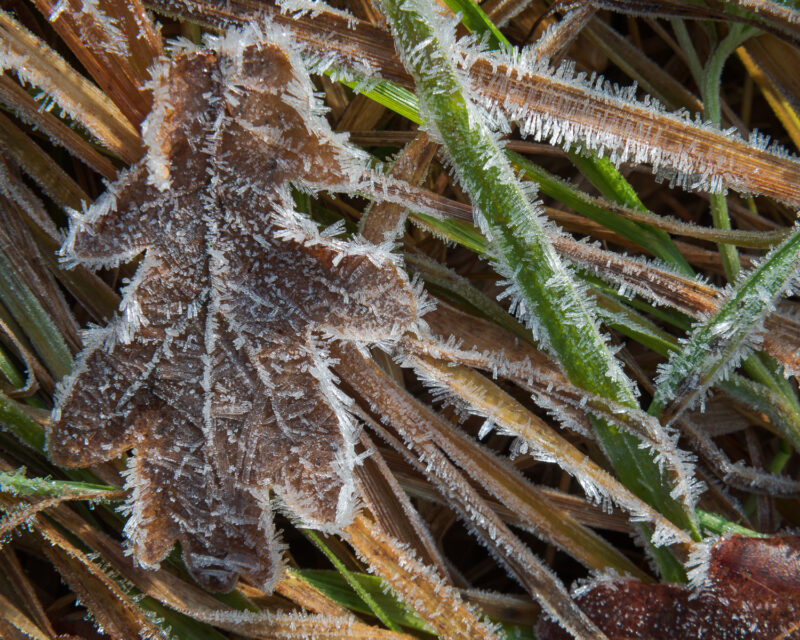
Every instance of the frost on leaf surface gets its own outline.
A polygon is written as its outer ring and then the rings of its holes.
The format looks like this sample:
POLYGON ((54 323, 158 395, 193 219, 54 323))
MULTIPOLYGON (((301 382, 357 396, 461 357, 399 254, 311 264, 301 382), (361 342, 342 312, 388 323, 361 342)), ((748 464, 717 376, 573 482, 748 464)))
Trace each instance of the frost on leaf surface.
MULTIPOLYGON (((710 548, 705 562, 694 570, 701 574, 700 586, 695 589, 675 584, 648 584, 632 579, 602 580, 578 589, 575 598, 578 604, 611 640, 633 639, 670 640, 677 638, 700 638, 718 640, 771 640, 795 638, 800 620, 800 537, 788 536, 759 539, 740 536, 733 536, 719 541, 710 548)), ((538 630, 539 640, 560 640, 569 638, 558 625, 550 621, 541 621, 538 630)))
POLYGON ((209 50, 186 49, 155 72, 155 105, 144 126, 148 154, 119 178, 88 210, 74 220, 62 253, 69 264, 114 265, 144 251, 139 270, 125 290, 120 315, 108 326, 89 331, 71 377, 62 381, 48 438, 52 460, 61 465, 89 465, 133 449, 127 483, 131 491, 131 516, 125 529, 138 563, 156 566, 178 539, 192 575, 208 590, 230 590, 240 573, 268 590, 280 574, 280 547, 272 527, 271 490, 308 526, 335 531, 350 522, 354 506, 354 428, 329 368, 328 341, 337 339, 369 343, 395 340, 417 318, 417 302, 405 274, 385 248, 331 238, 293 209, 289 180, 305 189, 356 190, 365 171, 364 157, 331 132, 320 115, 311 84, 297 56, 283 44, 270 25, 260 25, 216 39, 209 50))

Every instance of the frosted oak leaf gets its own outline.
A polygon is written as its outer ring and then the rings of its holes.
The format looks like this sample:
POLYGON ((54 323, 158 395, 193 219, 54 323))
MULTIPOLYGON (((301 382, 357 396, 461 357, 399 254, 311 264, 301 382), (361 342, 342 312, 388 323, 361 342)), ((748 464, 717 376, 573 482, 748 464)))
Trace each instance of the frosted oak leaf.
POLYGON ((125 530, 137 562, 155 567, 178 540, 191 575, 209 590, 230 590, 240 574, 269 590, 280 574, 281 545, 276 541, 272 516, 271 489, 304 524, 333 532, 350 522, 354 506, 354 428, 329 368, 328 340, 393 341, 417 318, 417 302, 404 272, 385 248, 331 238, 293 209, 289 181, 307 190, 368 191, 379 178, 366 169, 365 156, 332 133, 319 112, 312 86, 299 58, 285 46, 270 25, 259 25, 211 42, 210 49, 190 49, 176 55, 154 74, 154 107, 143 127, 147 156, 127 171, 84 214, 76 216, 62 252, 67 263, 110 266, 145 252, 135 277, 126 287, 120 313, 108 326, 88 332, 73 373, 61 383, 48 441, 53 460, 60 465, 88 465, 133 450, 126 482, 131 491, 131 514, 125 530))

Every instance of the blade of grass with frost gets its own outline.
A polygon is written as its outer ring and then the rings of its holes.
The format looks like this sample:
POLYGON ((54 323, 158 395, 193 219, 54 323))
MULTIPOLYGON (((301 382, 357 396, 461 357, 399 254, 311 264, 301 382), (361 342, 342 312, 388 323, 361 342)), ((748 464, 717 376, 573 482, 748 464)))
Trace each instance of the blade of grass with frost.
MULTIPOLYGON (((402 55, 415 78, 423 109, 449 150, 456 172, 473 201, 479 222, 492 250, 499 272, 511 281, 518 308, 542 343, 554 353, 572 381, 588 390, 632 407, 638 406, 630 383, 609 350, 583 293, 546 238, 544 223, 508 164, 482 114, 465 96, 465 88, 442 40, 441 18, 420 2, 385 0, 382 4, 402 55)), ((686 503, 672 496, 673 487, 650 453, 640 449, 638 439, 601 420, 594 420, 593 424, 608 455, 624 483, 674 522, 699 536, 689 505, 691 498, 686 495, 686 503)))
POLYGON ((45 194, 52 198, 55 203, 64 208, 80 209, 83 202, 88 202, 89 198, 75 181, 38 145, 8 118, 0 112, 0 149, 8 156, 12 163, 17 165, 41 187, 45 194))
POLYGON ((368 612, 376 616, 385 626, 391 630, 401 632, 400 627, 387 615, 379 604, 368 591, 364 589, 351 572, 347 569, 342 561, 334 554, 314 531, 305 528, 304 533, 312 542, 329 560, 350 587, 358 596, 368 608, 368 612))
POLYGON ((72 358, 69 348, 52 319, 41 305, 37 297, 19 277, 12 263, 0 251, 0 299, 23 328, 35 350, 54 377, 58 379, 70 372, 72 365, 72 358))
POLYGON ((39 477, 29 478, 20 472, 11 473, 5 472, 0 472, 0 491, 14 495, 32 495, 54 497, 69 496, 75 494, 86 496, 97 494, 102 497, 106 494, 113 493, 120 493, 118 488, 106 485, 69 481, 62 481, 39 477))
MULTIPOLYGON (((450 507, 468 526, 469 530, 511 576, 552 615, 578 639, 606 638, 574 603, 561 583, 551 572, 508 527, 469 481, 453 464, 430 436, 429 422, 437 419, 430 410, 412 397, 373 362, 365 358, 353 348, 344 346, 332 353, 339 361, 336 372, 359 396, 368 396, 372 410, 380 414, 401 436, 410 462, 424 460, 426 478, 447 500, 450 507)), ((380 425, 373 425, 370 417, 363 413, 362 418, 380 433, 380 425)), ((414 606, 417 613, 424 616, 414 601, 401 594, 406 602, 414 606)), ((390 584, 392 576, 379 572, 390 584)), ((345 529, 351 534, 354 525, 345 529)))
MULTIPOLYGON (((575 197, 557 178, 518 155, 508 152, 509 158, 526 173, 527 177, 538 183, 542 191, 566 204, 559 196, 565 197, 579 206, 575 209, 649 250, 656 256, 673 265, 690 276, 694 274, 691 268, 667 234, 646 224, 624 220, 614 213, 600 207, 587 206, 586 198, 575 197)), ((567 150, 568 155, 573 163, 605 197, 612 201, 643 211, 647 211, 633 188, 615 166, 608 159, 594 155, 587 155, 567 150)), ((491 20, 473 0, 446 0, 447 5, 455 12, 460 11, 462 15, 462 23, 468 30, 481 36, 490 49, 503 49, 510 52, 515 48, 496 27, 491 20)))
POLYGON ((22 80, 40 88, 49 96, 74 120, 82 125, 107 148, 128 162, 132 162, 139 158, 141 141, 139 133, 112 101, 94 85, 79 74, 58 54, 7 13, 0 10, 0 68, 14 70, 22 80))
MULTIPOLYGON (((796 228, 793 234, 778 247, 733 290, 727 299, 708 320, 698 323, 686 341, 681 351, 673 356, 660 372, 655 393, 649 412, 653 415, 664 415, 672 420, 694 402, 718 379, 725 377, 725 373, 735 366, 754 344, 747 344, 752 335, 760 329, 767 314, 772 310, 775 299, 788 288, 797 273, 800 256, 800 228, 796 228)), ((796 447, 800 447, 800 434, 790 434, 796 447)))
MULTIPOLYGON (((675 246, 668 234, 647 224, 629 220, 620 215, 601 206, 592 198, 522 156, 507 150, 508 158, 531 180, 538 183, 541 191, 590 219, 597 222, 630 240, 666 262, 676 267, 686 274, 693 275, 691 268, 675 246)), ((569 155, 573 162, 605 196, 617 201, 621 204, 635 207, 640 211, 647 211, 628 183, 608 160, 601 158, 586 158, 574 153, 569 155)))
MULTIPOLYGON (((766 233, 712 229, 657 216, 645 208, 633 189, 611 162, 604 158, 585 158, 576 155, 576 164, 581 163, 584 172, 588 172, 593 162, 599 167, 592 172, 599 184, 603 185, 602 192, 637 209, 611 210, 601 201, 582 192, 528 159, 510 150, 505 150, 506 156, 529 180, 538 183, 540 191, 590 219, 616 232, 689 276, 694 273, 670 238, 669 233, 748 247, 768 247, 786 235, 781 231, 766 233)), ((351 78, 357 74, 348 71, 339 81, 418 125, 422 123, 417 96, 405 88, 389 81, 369 82, 365 79, 357 80, 351 78)), ((475 250, 467 238, 462 238, 464 246, 475 250)), ((421 218, 429 219, 431 217, 420 214, 421 218)))
POLYGON ((413 608, 414 612, 430 626, 440 637, 449 638, 466 637, 487 640, 496 640, 497 636, 492 626, 482 621, 478 611, 463 600, 456 590, 447 585, 426 565, 422 564, 406 546, 400 544, 373 522, 361 513, 347 529, 350 544, 374 571, 382 576, 396 594, 413 608))
MULTIPOLYGON (((390 593, 387 593, 387 584, 381 577, 363 573, 351 572, 352 578, 359 584, 361 588, 371 596, 391 618, 395 623, 415 630, 431 633, 429 625, 390 593)), ((301 570, 288 569, 287 571, 299 576, 337 603, 349 610, 369 615, 373 613, 354 592, 350 585, 339 572, 328 570, 300 569, 301 570)))
MULTIPOLYGON (((728 33, 711 54, 703 72, 702 85, 706 116, 715 124, 719 125, 721 121, 721 100, 720 87, 723 68, 728 57, 745 42, 759 32, 754 27, 741 24, 731 25, 728 33)), ((766 385, 784 397, 791 406, 796 417, 800 415, 800 404, 794 391, 782 377, 782 373, 775 362, 762 354, 753 354, 742 361, 742 366, 751 378, 766 385)), ((736 247, 728 245, 718 245, 726 276, 731 283, 738 278, 741 269, 739 255, 736 247)), ((715 228, 730 229, 731 225, 725 194, 711 194, 710 199, 712 216, 715 228)), ((798 441, 797 429, 792 429, 787 433, 796 449, 798 441)))

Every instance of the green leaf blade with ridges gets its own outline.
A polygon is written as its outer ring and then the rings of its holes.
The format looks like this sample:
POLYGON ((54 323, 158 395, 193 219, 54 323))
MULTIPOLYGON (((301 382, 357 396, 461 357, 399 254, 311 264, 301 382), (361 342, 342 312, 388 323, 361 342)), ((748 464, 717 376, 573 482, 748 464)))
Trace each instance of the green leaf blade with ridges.
POLYGON ((748 340, 758 331, 777 297, 786 289, 797 274, 800 255, 800 228, 796 228, 793 234, 765 258, 763 262, 738 284, 727 299, 711 317, 695 326, 680 351, 671 358, 659 375, 650 413, 672 419, 698 399, 717 380, 722 378, 756 344, 748 344, 748 340))
MULTIPOLYGON (((511 169, 483 114, 470 101, 454 64, 446 52, 448 34, 439 33, 433 24, 439 19, 420 3, 386 0, 383 4, 408 67, 414 76, 425 122, 444 143, 450 155, 456 175, 473 201, 477 222, 488 243, 489 255, 493 257, 497 271, 510 281, 517 308, 524 307, 524 317, 539 339, 556 357, 572 382, 588 390, 631 407, 638 406, 631 385, 608 348, 594 314, 593 306, 566 266, 562 263, 546 236, 546 223, 511 169)), ((656 464, 653 454, 640 448, 638 439, 601 420, 595 420, 594 425, 600 441, 624 483, 674 522, 698 536, 693 516, 688 505, 673 497, 670 478, 656 464)))

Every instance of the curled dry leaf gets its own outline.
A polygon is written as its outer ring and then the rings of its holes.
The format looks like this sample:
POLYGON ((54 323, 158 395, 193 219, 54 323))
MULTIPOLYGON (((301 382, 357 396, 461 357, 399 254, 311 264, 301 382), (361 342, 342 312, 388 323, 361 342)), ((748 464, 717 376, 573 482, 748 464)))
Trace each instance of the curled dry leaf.
POLYGON ((270 486, 305 525, 336 532, 351 521, 354 508, 355 430, 329 368, 328 342, 331 338, 369 343, 395 340, 417 318, 417 303, 406 276, 388 252, 372 245, 344 242, 330 237, 293 209, 289 180, 307 189, 356 190, 365 172, 364 157, 333 134, 319 115, 311 83, 298 57, 287 48, 272 25, 262 23, 212 41, 210 50, 188 49, 160 67, 154 83, 155 107, 143 126, 148 154, 110 186, 108 192, 74 220, 62 254, 70 264, 114 265, 144 251, 145 256, 121 303, 122 315, 107 326, 88 333, 72 374, 62 382, 48 442, 53 461, 64 466, 89 465, 134 449, 126 484, 131 490, 132 513, 125 530, 138 563, 155 567, 178 539, 191 574, 208 590, 230 590, 241 573, 268 591, 280 576, 280 552, 271 517, 270 486))
MULTIPOLYGON (((698 568, 707 571, 700 587, 695 590, 674 584, 649 585, 635 580, 604 580, 579 590, 576 599, 581 607, 612 640, 643 638, 650 640, 681 638, 713 638, 717 640, 773 640, 796 637, 800 624, 800 538, 792 536, 763 539, 734 536, 718 542, 710 548, 707 566, 698 568)), ((554 640, 569 637, 555 624, 548 620, 539 624, 539 640, 554 640)))

